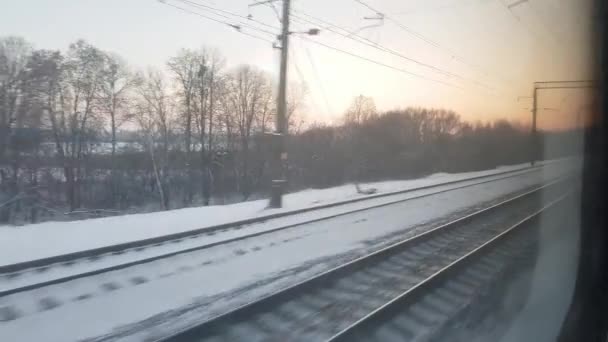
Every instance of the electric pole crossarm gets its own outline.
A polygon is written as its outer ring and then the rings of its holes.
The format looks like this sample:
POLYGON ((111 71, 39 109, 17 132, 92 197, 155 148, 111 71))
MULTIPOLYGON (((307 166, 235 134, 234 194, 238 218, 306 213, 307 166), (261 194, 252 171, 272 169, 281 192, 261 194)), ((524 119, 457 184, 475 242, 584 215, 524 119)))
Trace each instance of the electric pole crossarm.
POLYGON ((564 81, 538 81, 533 83, 536 84, 561 84, 566 83, 570 84, 575 83, 586 83, 597 84, 598 81, 596 80, 568 80, 564 81))
MULTIPOLYGON (((593 88, 599 87, 599 83, 594 80, 567 80, 563 81, 548 81, 534 82, 533 88, 532 122, 532 152, 531 163, 533 166, 539 150, 540 142, 538 138, 537 127, 537 99, 539 90, 556 89, 570 89, 593 88)), ((543 108, 552 110, 554 108, 543 108)))
POLYGON ((595 85, 584 85, 582 86, 539 86, 534 88, 539 89, 571 89, 590 88, 596 88, 599 86, 595 85))

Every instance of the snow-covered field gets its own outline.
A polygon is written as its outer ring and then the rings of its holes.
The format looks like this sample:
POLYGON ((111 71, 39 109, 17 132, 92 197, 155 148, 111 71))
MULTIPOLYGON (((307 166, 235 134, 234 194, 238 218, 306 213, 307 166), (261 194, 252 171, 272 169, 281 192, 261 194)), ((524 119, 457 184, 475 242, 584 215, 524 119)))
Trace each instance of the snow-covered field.
MULTIPOLYGON (((104 336, 109 340, 142 341, 195 322, 278 288, 292 283, 397 240, 409 236, 481 204, 560 176, 577 167, 566 161, 549 165, 537 172, 526 173, 521 176, 473 186, 318 222, 279 232, 239 241, 176 257, 20 294, 0 298, 0 307, 13 306, 20 314, 19 318, 0 323, 0 341, 70 341, 104 336), (40 305, 50 301, 58 305, 50 310, 40 305)), ((157 227, 164 223, 175 227, 170 220, 155 221, 166 215, 176 218, 180 212, 187 216, 187 211, 205 211, 210 208, 180 210, 172 213, 137 215, 72 223, 83 227, 92 222, 111 222, 94 224, 89 236, 97 238, 104 225, 114 234, 118 228, 106 225, 123 219, 130 222, 119 227, 124 231, 145 229, 132 222, 140 217, 142 224, 151 222, 157 227)), ((197 228, 202 226, 194 213, 177 226, 187 230, 188 224, 197 224, 197 228)), ((374 186, 382 191, 396 190, 397 182, 391 187, 374 186)), ((258 213, 266 202, 258 204, 257 210, 249 209, 248 213, 258 213)), ((54 224, 46 223, 32 229, 37 230, 54 224)), ((78 238, 87 241, 85 232, 78 238)), ((311 205, 311 202, 298 202, 302 205, 311 205)), ((236 213, 225 218, 236 219, 236 213)), ((302 195, 310 201, 315 198, 302 195)), ((427 181, 442 177, 429 177, 427 181)))
MULTIPOLYGON (((284 207, 280 209, 267 209, 267 200, 252 201, 228 205, 191 208, 160 212, 119 216, 70 222, 48 222, 17 227, 11 226, 0 226, 0 265, 4 265, 127 242, 208 227, 231 222, 258 217, 353 199, 365 196, 357 193, 353 185, 346 185, 325 189, 313 189, 287 194, 284 198, 284 207)), ((483 171, 452 174, 443 173, 435 174, 424 178, 412 180, 388 181, 362 184, 362 188, 375 188, 379 194, 423 187, 526 168, 530 164, 519 164, 483 171)), ((569 162, 567 159, 547 162, 561 164, 569 162)))

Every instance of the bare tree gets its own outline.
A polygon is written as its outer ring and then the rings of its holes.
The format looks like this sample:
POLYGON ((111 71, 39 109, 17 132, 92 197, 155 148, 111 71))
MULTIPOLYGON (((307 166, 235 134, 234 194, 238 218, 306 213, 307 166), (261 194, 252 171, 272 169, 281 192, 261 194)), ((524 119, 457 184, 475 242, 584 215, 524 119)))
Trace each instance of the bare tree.
POLYGON ((167 181, 169 170, 169 138, 171 133, 172 117, 172 106, 166 83, 161 71, 149 69, 147 75, 139 82, 138 92, 140 97, 139 102, 136 107, 135 114, 139 126, 145 137, 145 142, 151 161, 157 190, 159 194, 160 204, 161 210, 167 210, 170 206, 170 199, 167 181))
POLYGON ((110 173, 112 205, 116 205, 118 192, 120 187, 117 179, 116 166, 117 129, 129 118, 129 91, 136 85, 137 80, 128 68, 125 62, 118 56, 106 53, 104 56, 104 61, 100 86, 99 104, 101 108, 109 117, 111 140, 111 169, 110 173))
POLYGON ((366 155, 361 153, 361 149, 369 142, 365 141, 370 137, 362 133, 364 129, 363 125, 370 120, 377 117, 377 112, 375 103, 371 97, 360 95, 355 97, 344 115, 346 135, 349 142, 348 154, 351 161, 350 168, 357 193, 361 193, 366 194, 375 192, 375 189, 368 189, 366 190, 361 188, 359 182, 369 164, 366 155))
POLYGON ((196 122, 199 136, 201 171, 202 175, 201 185, 202 189, 203 204, 208 205, 210 201, 213 175, 212 170, 212 158, 214 154, 214 127, 215 113, 217 109, 217 97, 218 89, 222 80, 222 70, 224 61, 217 51, 209 51, 203 48, 200 52, 200 63, 198 75, 197 90, 198 90, 196 122))
MULTIPOLYGON (((175 57, 170 58, 167 64, 178 84, 178 94, 182 100, 184 123, 185 151, 185 166, 188 177, 188 185, 192 185, 194 181, 191 162, 192 156, 192 135, 193 109, 199 75, 201 71, 201 58, 200 54, 192 50, 186 49, 181 49, 175 57)), ((192 203, 193 195, 192 186, 185 186, 186 193, 184 199, 184 205, 188 206, 192 203)))
POLYGON ((97 49, 84 41, 80 40, 75 43, 71 44, 60 68, 61 74, 58 84, 58 95, 58 99, 53 99, 56 103, 55 108, 48 111, 49 119, 55 140, 58 158, 63 167, 66 184, 66 195, 71 212, 80 206, 81 184, 84 176, 83 169, 83 161, 92 133, 88 128, 94 118, 96 102, 96 96, 100 86, 102 78, 103 54, 97 49))
POLYGON ((237 130, 240 143, 239 148, 239 153, 240 159, 238 171, 238 178, 242 195, 246 200, 251 194, 252 188, 250 157, 251 140, 254 127, 256 121, 261 125, 260 130, 265 130, 266 119, 272 108, 272 93, 270 83, 266 74, 250 66, 246 65, 236 69, 228 80, 227 85, 226 99, 224 100, 227 106, 228 115, 232 115, 237 130))
POLYGON ((240 182, 238 178, 238 168, 236 163, 226 163, 226 157, 234 158, 239 144, 236 117, 233 113, 233 107, 231 103, 230 89, 232 88, 232 74, 226 74, 219 80, 217 90, 217 111, 216 116, 217 118, 215 127, 216 137, 214 144, 216 151, 217 159, 214 164, 218 169, 217 176, 215 179, 215 192, 219 197, 220 203, 225 203, 227 191, 230 187, 226 180, 232 176, 237 180, 233 183, 236 192, 240 192, 240 182))
POLYGON ((360 95, 354 98, 350 106, 347 110, 344 116, 345 122, 348 124, 360 124, 368 120, 377 116, 377 110, 373 98, 360 95))
POLYGON ((2 138, 0 138, 0 162, 3 160, 4 154, 9 144, 13 133, 11 129, 17 118, 19 108, 23 103, 23 97, 24 73, 32 48, 22 37, 10 37, 0 38, 0 131, 2 138))
POLYGON ((305 122, 305 118, 303 116, 303 111, 306 105, 306 101, 308 94, 308 89, 305 83, 294 83, 289 85, 287 101, 287 116, 288 130, 289 134, 298 134, 301 130, 305 122))
POLYGON ((11 218, 11 208, 21 193, 19 182, 19 172, 21 161, 21 155, 24 145, 32 141, 17 132, 25 127, 31 112, 32 104, 28 95, 30 85, 27 79, 27 66, 32 49, 24 39, 17 37, 0 38, 0 222, 9 222, 11 218))
POLYGON ((100 87, 100 108, 109 116, 110 122, 111 144, 111 156, 114 157, 116 153, 116 148, 117 144, 116 135, 118 129, 128 118, 129 92, 136 84, 136 79, 130 71, 122 58, 116 55, 110 54, 104 54, 104 62, 100 87))
MULTIPOLYGON (((267 136, 272 130, 276 113, 271 81, 267 74, 249 65, 224 72, 224 60, 213 50, 183 50, 168 62, 170 73, 150 70, 144 75, 131 73, 120 57, 103 52, 83 41, 74 42, 65 52, 32 49, 22 38, 0 37, 0 223, 14 224, 49 219, 87 217, 118 213, 116 207, 139 211, 148 210, 150 201, 163 210, 190 205, 195 195, 201 194, 203 203, 240 194, 244 200, 262 192, 271 179, 266 171, 270 148, 267 136), (97 148, 100 136, 111 136, 111 154, 97 148), (123 124, 129 116, 134 120, 123 124)), ((502 164, 528 161, 529 129, 507 121, 473 124, 466 123, 450 110, 427 108, 408 108, 378 113, 371 97, 357 96, 345 113, 343 124, 305 127, 301 124, 308 90, 302 84, 290 84, 287 107, 290 158, 289 173, 291 189, 355 182, 358 193, 372 193, 374 189, 361 189, 358 181, 420 176, 438 171, 457 172, 485 169, 502 164)), ((538 133, 552 138, 574 153, 580 131, 538 133)))

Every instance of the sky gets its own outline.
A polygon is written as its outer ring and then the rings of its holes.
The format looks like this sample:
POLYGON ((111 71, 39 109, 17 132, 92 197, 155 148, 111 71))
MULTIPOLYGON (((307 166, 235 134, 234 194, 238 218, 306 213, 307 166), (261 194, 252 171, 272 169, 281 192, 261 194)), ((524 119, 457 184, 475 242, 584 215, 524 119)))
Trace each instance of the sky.
MULTIPOLYGON (((292 31, 305 31, 312 27, 322 29, 318 37, 295 33, 290 36, 289 80, 293 83, 305 83, 308 90, 304 111, 308 121, 337 122, 354 97, 360 95, 371 96, 380 110, 417 106, 453 109, 468 121, 491 121, 502 118, 530 124, 531 99, 519 96, 531 96, 534 81, 593 79, 591 33, 591 0, 527 0, 509 9, 517 0, 364 0, 366 4, 384 15, 384 20, 364 19, 379 15, 356 0, 292 0, 292 31), (336 26, 357 33, 339 35, 332 32, 336 26), (315 25, 303 21, 320 19, 334 26, 329 28, 317 21, 315 25), (354 41, 353 37, 363 39, 367 45, 354 41)), ((55 0, 4 0, 0 14, 0 35, 20 35, 38 48, 66 49, 71 42, 82 38, 101 49, 121 55, 134 68, 144 69, 148 66, 165 67, 167 59, 180 49, 205 47, 217 49, 226 59, 228 69, 248 62, 277 77, 279 64, 279 51, 271 46, 280 24, 274 11, 268 5, 248 6, 255 0, 187 0, 209 7, 195 7, 178 0, 55 0), (243 16, 251 14, 255 22, 210 9, 218 9, 243 16), (169 5, 181 7, 215 19, 219 22, 180 10, 169 5), (247 23, 240 33, 226 24, 247 23)), ((562 128, 577 122, 590 109, 591 97, 588 90, 543 91, 539 98, 539 129, 562 128)))

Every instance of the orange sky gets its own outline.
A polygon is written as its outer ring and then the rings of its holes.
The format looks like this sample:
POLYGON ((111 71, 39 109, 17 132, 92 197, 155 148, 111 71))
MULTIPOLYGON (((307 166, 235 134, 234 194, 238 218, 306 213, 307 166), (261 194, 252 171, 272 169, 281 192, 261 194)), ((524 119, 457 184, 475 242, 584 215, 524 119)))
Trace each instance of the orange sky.
MULTIPOLYGON (((458 85, 460 90, 412 77, 380 66, 369 67, 367 62, 352 58, 347 59, 332 51, 322 51, 317 47, 317 62, 326 81, 334 84, 340 103, 334 107, 343 109, 354 92, 372 96, 380 109, 411 105, 418 106, 433 106, 455 109, 465 120, 484 121, 505 118, 529 124, 531 101, 517 101, 518 96, 531 95, 533 81, 592 79, 590 33, 591 1, 550 1, 536 0, 516 6, 510 12, 498 1, 463 0, 454 8, 455 1, 430 1, 436 4, 444 4, 444 10, 406 11, 406 15, 391 14, 391 18, 438 44, 439 48, 409 35, 399 27, 388 22, 365 35, 385 46, 448 71, 462 78, 447 77, 394 56, 385 56, 356 43, 335 42, 339 48, 354 50, 367 57, 376 58, 392 65, 405 65, 407 69, 433 78, 458 85), (457 58, 452 58, 449 52, 456 54, 457 58), (338 57, 339 63, 333 62, 338 57)), ((579 107, 588 107, 590 92, 544 90, 539 98, 538 108, 554 108, 560 111, 539 110, 539 129, 563 128, 575 122, 579 107)), ((397 9, 405 6, 402 1, 376 0, 369 3, 390 13, 399 13, 397 9)), ((301 53, 296 56, 296 60, 305 60, 301 53)), ((296 42, 296 50, 304 43, 296 42)), ((418 8, 412 1, 411 8, 418 8)), ((313 44, 306 44, 313 50, 313 44)), ((313 89, 313 95, 319 96, 313 89)))
MULTIPOLYGON (((384 22, 376 27, 360 29, 376 22, 363 19, 377 14, 352 0, 292 0, 294 13, 301 18, 292 17, 293 30, 303 30, 315 26, 322 29, 312 40, 388 65, 393 69, 340 53, 293 35, 289 73, 290 81, 305 83, 309 90, 304 110, 309 121, 335 121, 340 117, 354 97, 361 94, 373 97, 379 110, 411 106, 439 107, 453 109, 465 119, 486 121, 504 118, 529 124, 531 102, 517 101, 518 96, 531 95, 533 82, 540 81, 593 78, 591 36, 591 0, 529 0, 508 10, 512 0, 365 0, 369 4, 386 15, 384 22), (306 14, 352 31, 358 31, 358 36, 395 53, 387 53, 332 33, 321 24, 313 25, 301 21, 306 14), (449 83, 458 87, 447 86, 427 79, 449 83), (411 76, 405 72, 418 74, 423 77, 411 76), (410 60, 427 64, 422 66, 410 60)), ((242 34, 227 26, 176 10, 155 0, 116 0, 94 1, 68 0, 20 0, 0 11, 0 33, 21 35, 39 48, 65 49, 71 41, 82 38, 103 49, 120 54, 136 68, 151 66, 164 67, 167 59, 181 48, 198 48, 202 46, 217 48, 226 58, 229 68, 244 63, 253 64, 276 75, 278 68, 278 51, 269 44, 242 34)), ((575 121, 576 113, 590 101, 586 95, 557 92, 553 95, 543 93, 538 106, 560 110, 539 112, 539 128, 558 128, 575 121)), ((270 7, 260 6, 247 10, 251 0, 193 0, 203 4, 242 15, 252 14, 254 19, 265 23, 264 32, 244 28, 243 32, 272 40, 279 23, 270 7)), ((225 20, 215 14, 200 10, 205 15, 225 20)), ((177 0, 165 0, 177 4, 177 0)))

